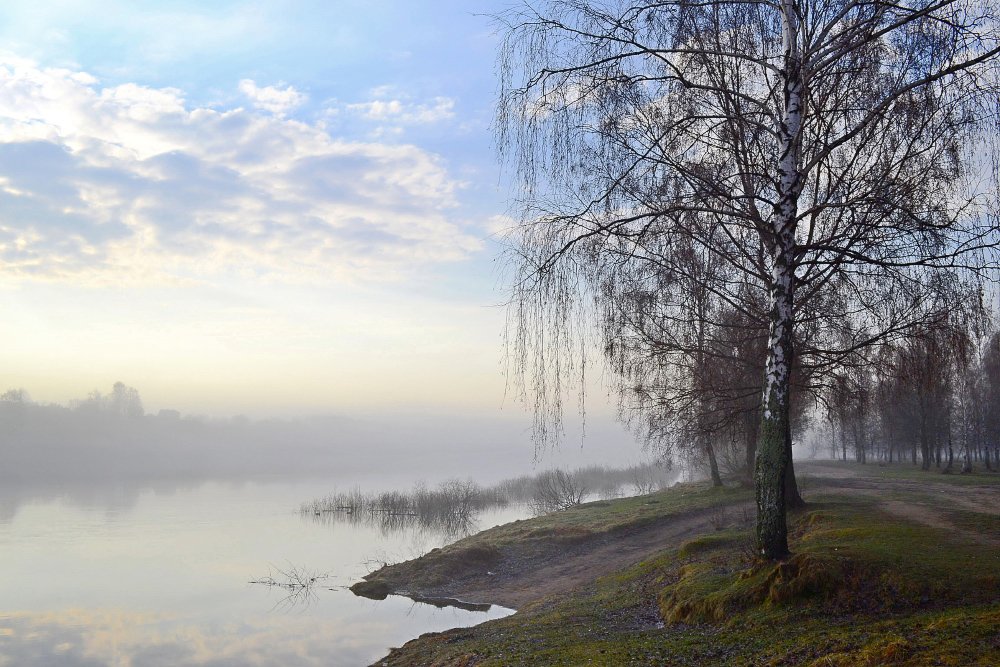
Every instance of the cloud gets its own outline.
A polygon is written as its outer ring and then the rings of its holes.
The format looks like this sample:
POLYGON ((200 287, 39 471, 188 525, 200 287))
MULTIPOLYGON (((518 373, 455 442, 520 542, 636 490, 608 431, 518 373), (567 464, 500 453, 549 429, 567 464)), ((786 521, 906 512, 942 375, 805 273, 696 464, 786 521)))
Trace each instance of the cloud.
POLYGON ((518 225, 518 221, 514 218, 508 215, 502 214, 498 214, 489 217, 486 222, 485 226, 485 230, 489 237, 496 239, 504 239, 509 237, 516 229, 518 225))
POLYGON ((381 122, 388 122, 406 125, 428 124, 450 119, 454 117, 454 100, 446 97, 435 97, 430 103, 424 104, 413 103, 402 99, 376 99, 366 102, 347 105, 347 109, 356 113, 369 120, 381 122))
MULTIPOLYGON (((438 157, 413 145, 350 141, 330 135, 323 127, 283 118, 302 95, 293 89, 260 88, 250 81, 240 85, 268 114, 242 108, 223 110, 189 106, 180 90, 127 84, 104 88, 86 72, 40 67, 29 61, 0 57, 0 275, 6 280, 33 279, 99 282, 185 281, 223 272, 287 281, 322 281, 364 278, 399 279, 426 265, 463 259, 482 245, 457 214, 457 191, 461 186, 438 157)), ((449 107, 443 104, 405 113, 434 115, 449 107)))
POLYGON ((265 110, 278 116, 283 117, 306 102, 307 96, 294 89, 291 85, 282 88, 270 86, 260 87, 251 79, 242 79, 239 84, 238 88, 252 103, 255 108, 265 110))

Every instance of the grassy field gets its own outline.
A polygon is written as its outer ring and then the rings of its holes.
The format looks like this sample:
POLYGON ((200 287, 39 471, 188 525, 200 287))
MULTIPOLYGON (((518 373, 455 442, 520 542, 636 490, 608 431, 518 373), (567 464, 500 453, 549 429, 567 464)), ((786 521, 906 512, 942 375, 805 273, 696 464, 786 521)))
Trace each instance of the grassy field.
MULTIPOLYGON (((878 495, 825 492, 820 479, 812 479, 807 509, 792 516, 791 559, 775 565, 753 561, 749 526, 739 512, 730 511, 718 525, 639 562, 571 590, 532 601, 510 617, 473 627, 420 637, 375 664, 391 666, 562 665, 811 665, 815 667, 858 665, 999 665, 1000 661, 1000 532, 994 515, 946 506, 954 526, 930 526, 885 512, 878 495)), ((695 512, 711 513, 749 498, 747 489, 714 490, 700 485, 689 485, 639 498, 599 503, 490 530, 451 546, 452 553, 500 553, 517 545, 537 541, 547 544, 610 532, 625 539, 636 524, 652 525, 695 512)), ((964 475, 935 475, 932 482, 989 493, 1000 501, 1000 475, 981 475, 973 486, 964 475)), ((403 572, 434 571, 437 577, 447 549, 406 565, 403 572)), ((930 502, 924 493, 884 481, 896 501, 930 502)), ((905 471, 898 478, 908 481, 928 479, 905 471)), ((884 470, 865 465, 861 474, 871 476, 884 470)))

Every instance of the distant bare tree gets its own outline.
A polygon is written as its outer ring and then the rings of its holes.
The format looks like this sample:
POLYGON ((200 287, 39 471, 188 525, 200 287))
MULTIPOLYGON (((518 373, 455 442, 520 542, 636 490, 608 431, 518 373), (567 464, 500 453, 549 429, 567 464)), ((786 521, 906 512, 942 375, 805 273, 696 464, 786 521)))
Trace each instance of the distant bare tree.
POLYGON ((657 490, 655 481, 652 470, 648 468, 634 468, 632 483, 635 495, 647 495, 657 490))
POLYGON ((0 401, 23 404, 30 402, 30 394, 23 388, 11 388, 0 394, 0 401))
POLYGON ((572 475, 561 470, 556 469, 542 473, 537 477, 532 499, 528 503, 533 511, 539 514, 567 509, 581 504, 587 492, 586 487, 572 475))
POLYGON ((941 323, 909 341, 898 350, 895 360, 896 375, 895 386, 895 398, 899 406, 905 406, 910 410, 908 434, 915 450, 918 445, 922 468, 927 471, 933 463, 940 466, 942 451, 951 438, 951 425, 957 379, 969 362, 970 342, 968 334, 963 328, 941 323))
POLYGON ((137 389, 126 385, 122 382, 118 381, 113 385, 111 395, 107 398, 108 404, 108 409, 115 414, 124 417, 140 417, 144 415, 144 410, 141 398, 137 389))
POLYGON ((674 346, 698 320, 682 290, 694 283, 715 303, 759 319, 751 304, 763 303, 768 328, 755 476, 758 554, 777 559, 787 554, 784 484, 790 462, 792 369, 796 353, 808 369, 834 366, 867 346, 905 333, 926 315, 925 303, 953 287, 935 274, 946 270, 971 291, 996 268, 996 97, 1000 91, 998 10, 990 0, 856 3, 852 0, 738 0, 643 2, 540 0, 503 16, 508 31, 501 52, 502 85, 498 115, 499 139, 521 177, 523 214, 512 249, 515 269, 510 347, 535 401, 539 440, 558 435, 568 375, 583 373, 587 364, 578 357, 590 298, 604 309, 605 288, 625 276, 644 286, 638 297, 659 300, 671 335, 661 342, 674 346), (712 269, 699 277, 689 273, 691 250, 711 260, 712 269))
POLYGON ((836 424, 835 430, 839 437, 839 446, 842 460, 848 460, 848 446, 857 462, 866 463, 869 445, 873 437, 876 382, 876 378, 871 368, 847 368, 835 373, 828 382, 825 402, 829 420, 836 424))
POLYGON ((123 417, 140 417, 144 415, 143 404, 138 390, 119 381, 113 385, 111 393, 103 394, 98 390, 92 390, 85 399, 74 401, 70 404, 77 410, 87 412, 104 412, 123 417))

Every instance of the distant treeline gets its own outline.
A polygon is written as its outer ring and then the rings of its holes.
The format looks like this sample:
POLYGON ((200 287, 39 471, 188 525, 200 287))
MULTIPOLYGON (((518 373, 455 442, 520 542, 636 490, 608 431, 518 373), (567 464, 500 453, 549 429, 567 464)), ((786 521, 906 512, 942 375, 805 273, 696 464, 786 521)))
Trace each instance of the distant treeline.
POLYGON ((183 417, 176 410, 161 410, 157 415, 145 414, 138 391, 118 382, 109 394, 95 393, 68 406, 33 404, 23 390, 9 390, 0 397, 0 479, 9 482, 130 479, 140 477, 200 477, 204 475, 301 471, 329 464, 334 453, 310 425, 281 421, 252 422, 244 417, 215 420, 202 417, 183 417))
MULTIPOLYGON (((795 357, 790 415, 792 439, 797 444, 810 444, 813 455, 858 461, 903 462, 940 472, 1000 471, 1000 313, 983 322, 946 314, 865 348, 831 366, 806 367, 800 357, 795 357)), ((733 339, 724 339, 708 354, 696 381, 674 370, 655 380, 664 395, 627 413, 653 449, 709 471, 719 485, 727 474, 751 479, 760 435, 763 364, 768 327, 746 324, 724 329, 733 339)), ((662 367, 640 356, 644 364, 639 372, 662 367)), ((654 393, 654 383, 647 383, 643 390, 654 393)), ((809 345, 804 339, 795 345, 809 345)))
MULTIPOLYGON (((524 423, 514 418, 464 414, 441 415, 389 412, 365 416, 319 415, 288 419, 212 418, 166 409, 148 414, 139 391, 119 381, 107 391, 95 391, 66 405, 36 403, 25 389, 13 389, 0 393, 0 482, 10 485, 43 483, 162 480, 237 479, 295 475, 364 482, 369 478, 381 485, 420 478, 436 481, 461 473, 489 483, 522 470, 531 462, 535 448, 525 434, 524 423)), ((611 447, 602 437, 589 450, 611 447)))
POLYGON ((831 455, 845 459, 919 462, 924 470, 939 469, 945 472, 968 472, 978 465, 987 470, 1000 470, 1000 332, 980 337, 961 327, 937 326, 888 349, 870 366, 864 369, 848 369, 834 375, 827 392, 826 408, 819 416, 824 420, 817 425, 823 432, 831 455))

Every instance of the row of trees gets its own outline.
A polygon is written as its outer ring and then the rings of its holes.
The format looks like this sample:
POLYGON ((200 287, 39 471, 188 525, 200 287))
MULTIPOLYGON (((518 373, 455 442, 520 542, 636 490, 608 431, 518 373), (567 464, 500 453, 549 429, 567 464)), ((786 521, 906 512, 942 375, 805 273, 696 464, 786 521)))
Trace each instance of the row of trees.
MULTIPOLYGON (((366 434, 350 431, 337 418, 290 421, 251 421, 244 417, 216 419, 181 414, 174 409, 145 414, 139 390, 119 382, 107 392, 93 391, 86 397, 66 405, 34 402, 24 389, 10 389, 0 394, 0 484, 41 489, 50 483, 130 482, 160 479, 185 480, 220 478, 241 478, 259 474, 360 470, 367 460, 357 454, 345 457, 366 434)), ((377 460, 392 458, 384 449, 377 460)))
POLYGON ((827 427, 825 435, 832 456, 864 462, 870 459, 919 461, 924 471, 933 467, 952 472, 958 456, 962 471, 970 471, 975 461, 989 470, 1000 469, 1000 355, 1000 333, 975 338, 974 332, 941 323, 901 343, 883 348, 867 368, 841 370, 833 375, 823 412, 827 427))
POLYGON ((753 460, 759 555, 770 559, 787 554, 786 506, 798 501, 791 461, 792 431, 817 402, 830 402, 844 377, 873 378, 872 360, 918 350, 935 322, 974 332, 984 320, 983 293, 998 269, 998 96, 1000 89, 1000 9, 989 0, 872 0, 672 0, 660 1, 540 0, 500 17, 507 31, 500 58, 499 142, 519 177, 521 220, 512 233, 513 292, 510 343, 527 398, 536 406, 538 439, 544 443, 558 437, 564 403, 587 367, 585 338, 595 330, 622 397, 623 411, 653 439, 700 453, 717 469, 719 432, 743 438, 747 461, 753 460))
MULTIPOLYGON (((118 381, 114 383, 110 392, 104 395, 98 390, 93 390, 86 398, 71 402, 72 409, 80 412, 109 414, 120 417, 143 417, 145 412, 139 391, 135 388, 118 381)), ((5 403, 9 405, 21 405, 30 404, 31 400, 29 392, 23 388, 11 388, 0 394, 0 403, 5 403)), ((165 411, 170 414, 176 411, 165 411)))

